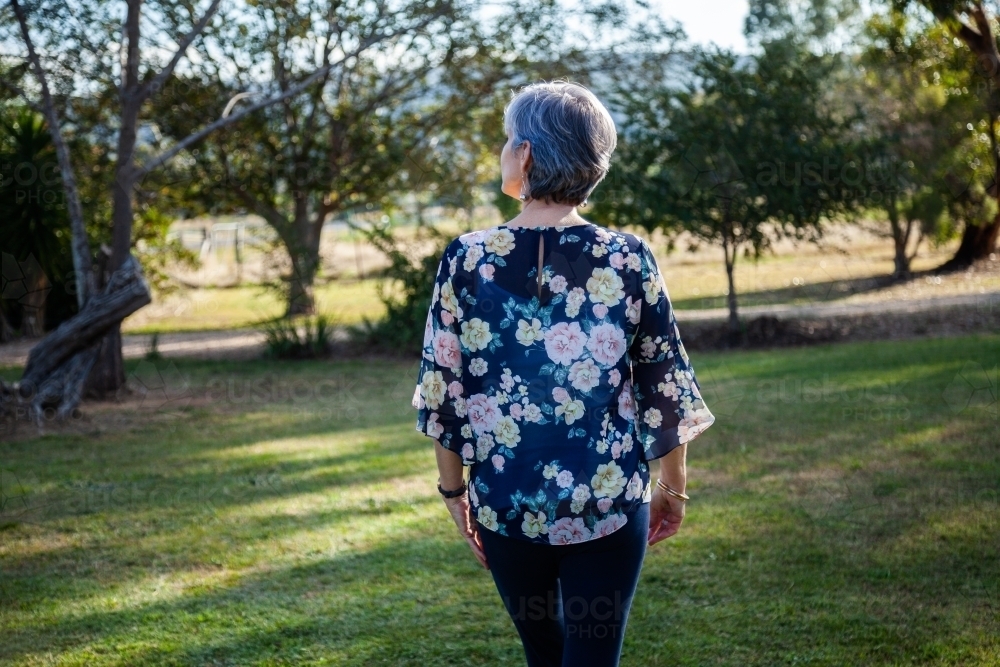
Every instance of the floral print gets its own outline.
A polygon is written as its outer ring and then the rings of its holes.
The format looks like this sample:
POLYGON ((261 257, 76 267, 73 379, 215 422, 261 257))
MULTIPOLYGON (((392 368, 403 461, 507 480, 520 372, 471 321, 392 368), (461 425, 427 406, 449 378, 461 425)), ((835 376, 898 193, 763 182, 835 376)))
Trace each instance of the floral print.
POLYGON ((462 235, 449 243, 439 264, 426 323, 422 356, 413 401, 417 414, 417 429, 460 456, 469 469, 469 494, 475 518, 483 528, 519 539, 558 546, 607 536, 626 524, 632 512, 651 497, 648 462, 699 436, 715 419, 705 404, 687 354, 655 258, 643 238, 590 224, 561 227, 494 227, 462 235), (538 249, 543 240, 543 260, 539 277, 538 249))

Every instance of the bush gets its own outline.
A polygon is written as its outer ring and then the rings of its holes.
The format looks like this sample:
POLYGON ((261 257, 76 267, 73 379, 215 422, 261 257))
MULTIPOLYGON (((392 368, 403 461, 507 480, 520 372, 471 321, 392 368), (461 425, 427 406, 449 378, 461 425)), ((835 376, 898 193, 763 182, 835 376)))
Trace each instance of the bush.
POLYGON ((378 297, 385 307, 386 316, 376 322, 364 318, 363 323, 348 329, 352 336, 371 346, 403 352, 419 352, 422 344, 425 325, 439 262, 451 238, 432 228, 420 228, 420 233, 435 242, 435 250, 426 256, 417 256, 412 249, 394 237, 389 226, 377 226, 363 231, 369 241, 389 259, 390 263, 384 274, 385 281, 378 286, 378 297))
POLYGON ((265 336, 266 356, 279 359, 312 359, 328 356, 332 348, 332 327, 328 317, 321 315, 313 318, 302 318, 297 321, 290 318, 281 318, 264 324, 260 327, 265 336))

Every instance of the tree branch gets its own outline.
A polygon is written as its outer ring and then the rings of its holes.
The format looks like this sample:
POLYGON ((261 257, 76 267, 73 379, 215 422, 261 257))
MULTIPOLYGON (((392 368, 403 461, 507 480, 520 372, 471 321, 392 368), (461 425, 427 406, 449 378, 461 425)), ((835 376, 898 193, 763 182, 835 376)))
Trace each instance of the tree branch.
POLYGON ((41 89, 43 101, 43 113, 49 127, 49 131, 57 156, 66 197, 72 236, 72 256, 77 283, 77 297, 78 307, 82 310, 88 299, 92 290, 92 264, 90 250, 85 228, 82 207, 69 151, 62 134, 60 122, 51 93, 46 76, 31 38, 25 14, 18 0, 9 0, 18 23, 21 34, 28 52, 29 59, 41 89))
POLYGON ((145 100, 162 88, 166 81, 170 77, 187 50, 198 36, 205 28, 218 9, 222 0, 214 0, 197 24, 180 40, 178 47, 170 61, 156 76, 141 87, 138 92, 139 100, 145 100))
MULTIPOLYGON (((247 107, 241 111, 219 119, 182 140, 167 150, 152 158, 141 166, 135 168, 135 177, 139 178, 165 163, 190 146, 203 139, 210 134, 239 120, 254 112, 285 100, 299 94, 326 74, 333 68, 360 54, 375 44, 424 26, 412 26, 364 40, 357 49, 345 54, 338 60, 316 70, 297 84, 278 94, 247 107)), ((436 16, 427 19, 423 25, 429 24, 436 16)))

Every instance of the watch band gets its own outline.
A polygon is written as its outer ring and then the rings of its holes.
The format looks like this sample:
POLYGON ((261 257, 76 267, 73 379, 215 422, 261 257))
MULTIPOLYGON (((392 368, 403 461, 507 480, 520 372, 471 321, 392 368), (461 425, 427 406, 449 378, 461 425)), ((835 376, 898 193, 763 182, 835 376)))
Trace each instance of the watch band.
POLYGON ((448 491, 444 490, 441 485, 439 479, 437 486, 439 493, 445 498, 454 498, 459 497, 465 494, 467 490, 467 484, 463 482, 462 486, 457 489, 448 491))

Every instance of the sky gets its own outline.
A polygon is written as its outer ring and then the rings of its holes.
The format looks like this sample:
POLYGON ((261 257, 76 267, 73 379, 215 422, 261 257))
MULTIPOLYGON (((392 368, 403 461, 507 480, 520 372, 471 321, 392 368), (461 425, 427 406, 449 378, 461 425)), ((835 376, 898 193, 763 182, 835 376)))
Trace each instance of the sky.
POLYGON ((743 24, 748 12, 748 0, 651 0, 651 5, 659 7, 662 15, 679 21, 683 26, 690 40, 702 44, 714 43, 744 53, 747 49, 746 41, 743 35, 743 24))

